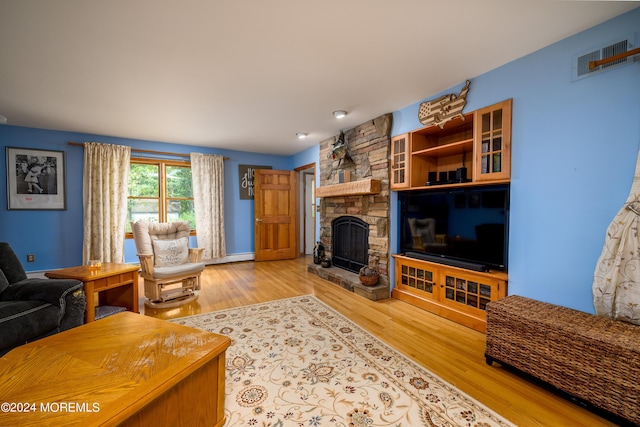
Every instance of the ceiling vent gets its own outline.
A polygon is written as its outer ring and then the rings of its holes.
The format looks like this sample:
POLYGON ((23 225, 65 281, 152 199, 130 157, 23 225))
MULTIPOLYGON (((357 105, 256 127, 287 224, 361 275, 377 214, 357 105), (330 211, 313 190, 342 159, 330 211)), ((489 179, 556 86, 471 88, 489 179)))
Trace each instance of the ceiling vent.
POLYGON ((574 57, 573 63, 572 78, 573 81, 594 75, 632 63, 635 57, 631 56, 620 59, 589 69, 589 62, 596 61, 626 52, 633 49, 634 36, 631 34, 625 38, 584 52, 574 57))

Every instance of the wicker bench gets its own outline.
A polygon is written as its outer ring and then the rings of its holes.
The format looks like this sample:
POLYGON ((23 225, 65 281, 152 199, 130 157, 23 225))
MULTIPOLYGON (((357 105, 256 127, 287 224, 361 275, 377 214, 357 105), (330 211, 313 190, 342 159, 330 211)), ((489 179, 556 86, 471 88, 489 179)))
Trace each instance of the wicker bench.
POLYGON ((486 360, 489 365, 494 361, 510 366, 545 382, 587 403, 640 425, 640 326, 594 315, 518 296, 510 296, 487 304, 486 360))

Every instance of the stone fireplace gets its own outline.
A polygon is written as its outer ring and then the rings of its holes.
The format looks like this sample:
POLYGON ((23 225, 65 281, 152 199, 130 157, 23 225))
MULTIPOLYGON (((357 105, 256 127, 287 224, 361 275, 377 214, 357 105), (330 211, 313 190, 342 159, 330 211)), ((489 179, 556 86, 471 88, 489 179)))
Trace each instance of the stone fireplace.
POLYGON ((331 151, 339 136, 320 142, 320 186, 317 190, 317 195, 320 199, 320 240, 324 246, 326 255, 332 259, 334 266, 328 269, 324 269, 316 265, 309 266, 309 270, 350 290, 359 293, 364 287, 359 281, 357 275, 358 265, 366 265, 377 270, 380 275, 379 283, 375 290, 376 296, 364 295, 372 299, 381 299, 389 296, 389 279, 388 275, 389 253, 389 214, 390 208, 389 169, 391 114, 386 114, 345 132, 345 139, 348 144, 349 159, 338 160, 332 158, 331 151), (342 230, 349 228, 349 236, 334 236, 334 229, 342 230), (365 249, 360 255, 351 255, 352 250, 365 249))

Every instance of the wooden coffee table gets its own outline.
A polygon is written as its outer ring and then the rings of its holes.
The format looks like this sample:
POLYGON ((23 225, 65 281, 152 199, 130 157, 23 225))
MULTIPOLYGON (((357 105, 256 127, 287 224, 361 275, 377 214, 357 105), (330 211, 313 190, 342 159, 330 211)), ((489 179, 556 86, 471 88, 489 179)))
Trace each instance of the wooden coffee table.
POLYGON ((225 421, 224 409, 225 387, 225 352, 230 343, 228 337, 129 312, 124 312, 14 348, 0 359, 0 394, 3 404, 0 419, 0 426, 60 426, 64 425, 95 426, 222 426, 225 421))
POLYGON ((87 266, 79 266, 46 272, 44 276, 54 279, 75 279, 83 282, 86 299, 85 323, 95 321, 95 308, 96 304, 95 293, 98 293, 98 305, 105 306, 121 306, 132 312, 139 313, 138 288, 138 271, 140 267, 134 264, 103 263, 99 269, 91 268, 87 266))

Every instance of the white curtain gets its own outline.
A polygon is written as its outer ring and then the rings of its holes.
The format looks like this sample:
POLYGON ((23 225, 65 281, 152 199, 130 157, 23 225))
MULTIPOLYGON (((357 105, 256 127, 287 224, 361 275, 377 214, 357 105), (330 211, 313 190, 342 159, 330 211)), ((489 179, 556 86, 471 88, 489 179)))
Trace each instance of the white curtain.
POLYGON ((203 260, 208 260, 225 257, 226 251, 224 225, 224 165, 223 157, 219 155, 207 155, 199 153, 190 153, 194 203, 198 247, 203 249, 203 260))
POLYGON ((124 239, 127 210, 128 182, 131 147, 88 142, 84 145, 84 164, 83 187, 84 221, 83 260, 84 265, 91 259, 120 263, 124 262, 124 239))
POLYGON ((640 325, 640 235, 639 231, 640 219, 640 154, 637 160, 632 188, 625 204, 617 214, 607 229, 604 246, 596 266, 592 291, 593 295, 596 314, 640 325))

